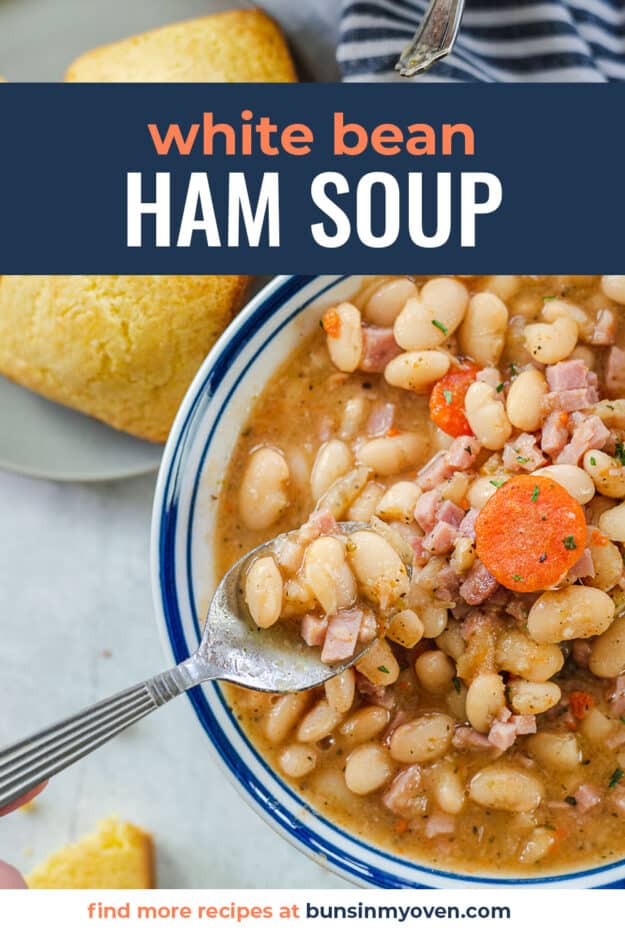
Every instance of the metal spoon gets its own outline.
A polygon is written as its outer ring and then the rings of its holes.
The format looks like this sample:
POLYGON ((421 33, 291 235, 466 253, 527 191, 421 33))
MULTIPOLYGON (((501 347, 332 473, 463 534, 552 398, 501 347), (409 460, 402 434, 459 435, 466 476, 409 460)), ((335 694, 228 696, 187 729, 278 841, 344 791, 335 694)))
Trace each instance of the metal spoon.
POLYGON ((413 38, 402 54, 395 67, 403 77, 412 77, 428 69, 438 60, 446 56, 452 51, 459 29, 464 7, 465 0, 431 0, 423 19, 413 38))
MULTIPOLYGON (((224 680, 256 690, 277 693, 300 691, 319 685, 353 664, 369 647, 361 643, 352 658, 331 666, 321 663, 319 649, 306 646, 295 629, 279 623, 271 629, 261 630, 252 625, 242 597, 243 574, 256 556, 269 553, 276 544, 287 535, 281 535, 248 553, 229 569, 215 591, 206 619, 200 646, 192 656, 175 667, 85 709, 77 714, 0 751, 0 809, 97 748, 116 735, 182 693, 202 683, 214 680, 224 680)), ((343 523, 338 526, 345 535, 368 526, 360 523, 343 523)))

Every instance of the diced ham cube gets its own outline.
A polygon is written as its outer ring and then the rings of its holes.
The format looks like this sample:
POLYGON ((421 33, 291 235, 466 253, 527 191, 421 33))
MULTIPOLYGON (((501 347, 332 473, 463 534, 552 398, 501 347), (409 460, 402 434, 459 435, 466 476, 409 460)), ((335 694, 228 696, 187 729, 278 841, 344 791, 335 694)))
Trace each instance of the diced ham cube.
POLYGON ((439 570, 436 580, 436 586, 434 592, 434 596, 438 601, 446 603, 453 603, 457 601, 459 597, 459 587, 460 581, 458 575, 448 564, 439 570))
POLYGON ((444 500, 438 510, 436 516, 437 521, 447 523, 457 529, 462 521, 465 513, 465 511, 449 500, 444 500))
POLYGON ((611 801, 615 808, 621 815, 625 815, 625 786, 619 785, 614 790, 611 797, 611 801))
POLYGON ((491 749, 492 747, 487 735, 480 733, 471 727, 467 726, 458 726, 455 731, 452 740, 453 747, 459 750, 480 751, 485 751, 491 749))
POLYGON ((610 438, 610 432, 598 416, 586 416, 579 414, 577 418, 577 422, 570 441, 562 450, 555 460, 557 464, 568 464, 577 465, 585 453, 590 449, 602 449, 610 438))
POLYGON ((382 801, 386 808, 394 814, 406 818, 414 817, 419 810, 421 804, 422 780, 421 768, 415 764, 400 772, 394 779, 389 788, 383 796, 382 801))
POLYGON ((479 513, 477 509, 472 508, 466 513, 459 526, 458 531, 460 536, 469 537, 474 541, 476 536, 475 529, 475 522, 479 513))
POLYGON ((515 727, 517 735, 529 735, 537 733, 537 726, 536 717, 532 715, 515 715, 511 717, 511 721, 515 727))
POLYGON ((440 452, 433 457, 417 474, 416 481, 419 486, 425 492, 433 489, 444 481, 452 474, 452 470, 448 462, 448 454, 445 452, 440 452))
POLYGON ((392 428, 395 417, 395 404, 388 403, 376 403, 373 407, 366 425, 366 432, 368 436, 383 436, 392 428))
POLYGON ((625 396, 625 350, 613 344, 609 351, 606 365, 605 386, 609 394, 612 398, 625 396))
POLYGON ((595 576, 595 568, 590 550, 587 547, 583 552, 581 556, 568 572, 566 577, 573 579, 581 579, 595 576))
POLYGON ((558 411, 572 412, 587 409, 591 407, 599 401, 599 395, 596 387, 581 388, 551 392, 546 395, 543 402, 544 410, 549 411, 557 410, 558 411))
POLYGON ((475 380, 485 383, 496 389, 501 385, 501 375, 498 369, 494 367, 485 367, 476 374, 475 380))
POLYGON ((328 627, 328 622, 326 617, 318 616, 308 613, 303 616, 301 624, 301 636, 308 646, 314 647, 323 645, 328 627))
POLYGON ((547 461, 536 443, 535 437, 529 433, 522 433, 514 440, 505 444, 503 454, 503 460, 504 468, 510 471, 522 470, 531 472, 545 465, 547 461))
POLYGON ((381 373, 392 359, 402 352, 395 340, 392 328, 369 326, 362 326, 363 351, 359 365, 360 370, 370 373, 381 373))
POLYGON ((601 802, 601 795, 599 791, 594 785, 588 784, 583 784, 575 791, 574 796, 577 803, 577 809, 580 814, 584 814, 601 802))
POLYGON ((276 542, 274 551, 276 560, 279 566, 291 573, 295 573, 299 568, 302 562, 304 554, 304 549, 302 544, 290 537, 284 537, 276 542))
POLYGON ((592 336, 589 343, 596 346, 610 346, 614 344, 616 340, 618 321, 615 313, 608 309, 603 309, 598 312, 592 336))
POLYGON ((501 720, 495 720, 491 726, 488 735, 488 741, 491 746, 502 752, 512 747, 517 737, 517 730, 512 722, 505 722, 501 720))
POLYGON ((321 661, 326 664, 336 663, 351 657, 355 651, 363 615, 362 611, 358 609, 343 610, 334 615, 329 617, 327 630, 321 654, 321 661))
POLYGON ((457 437, 456 436, 447 453, 447 463, 450 468, 456 470, 466 470, 473 466, 481 450, 481 445, 477 438, 466 435, 457 437))
POLYGON ((437 520, 437 514, 443 502, 438 492, 434 490, 426 492, 418 498, 414 511, 414 517, 417 522, 425 532, 431 531, 435 525, 437 520))
POLYGON ((546 368, 545 375, 550 391, 559 391, 582 388, 586 387, 588 383, 588 376, 589 370, 583 360, 579 359, 572 359, 551 365, 546 368))
POLYGON ((481 561, 475 560, 459 590, 461 597, 470 605, 478 605, 482 603, 494 594, 497 589, 499 584, 495 578, 487 569, 481 561))
POLYGON ((553 411, 546 419, 543 425, 541 439, 541 449, 554 459, 559 454, 566 444, 568 440, 568 414, 563 411, 553 411))
POLYGON ((434 812, 427 820, 424 830, 425 837, 429 839, 444 835, 450 835, 454 833, 456 824, 456 820, 454 816, 441 812, 434 812))
POLYGON ((623 748, 625 745, 625 729, 622 730, 605 740, 605 744, 608 749, 615 750, 623 748))
POLYGON ((312 512, 307 521, 300 528, 297 537, 299 544, 307 545, 320 536, 336 533, 340 530, 332 513, 327 508, 321 510, 312 512))
POLYGON ((458 535, 458 528, 444 521, 437 521, 434 527, 426 536, 423 541, 423 548, 436 555, 443 555, 451 551, 455 540, 458 535))
POLYGON ((575 639, 573 642, 573 659, 578 666, 584 668, 588 668, 589 663, 592 650, 592 646, 590 642, 584 639, 575 639))

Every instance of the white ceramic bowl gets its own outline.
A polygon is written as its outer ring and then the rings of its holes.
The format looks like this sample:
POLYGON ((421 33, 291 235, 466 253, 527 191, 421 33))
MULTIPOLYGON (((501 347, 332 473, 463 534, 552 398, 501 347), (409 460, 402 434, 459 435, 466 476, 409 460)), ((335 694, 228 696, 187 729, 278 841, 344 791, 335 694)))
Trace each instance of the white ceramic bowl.
MULTIPOLYGON (((155 496, 152 538, 152 576, 157 618, 175 662, 183 661, 199 642, 200 626, 213 586, 212 532, 214 528, 216 504, 211 495, 217 492, 240 429, 254 400, 277 368, 305 336, 317 328, 325 307, 353 294, 361 278, 334 276, 294 276, 276 278, 240 313, 206 359, 183 402, 165 450, 155 496)), ((511 886, 594 887, 618 886, 625 875, 625 861, 579 872, 547 877, 464 876, 437 870, 396 856, 345 831, 313 809, 275 773, 246 738, 226 705, 221 689, 215 684, 190 691, 191 702, 211 747, 240 793, 272 827, 305 853, 357 884, 379 887, 511 886)))

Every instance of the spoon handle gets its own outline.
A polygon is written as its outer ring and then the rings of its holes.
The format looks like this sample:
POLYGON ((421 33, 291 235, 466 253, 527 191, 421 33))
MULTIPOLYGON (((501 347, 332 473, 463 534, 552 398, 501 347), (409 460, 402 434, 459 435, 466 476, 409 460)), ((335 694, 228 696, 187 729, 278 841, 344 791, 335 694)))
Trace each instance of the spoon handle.
POLYGON ((0 810, 43 782, 79 760, 125 729, 201 681, 193 658, 173 668, 89 707, 69 718, 61 721, 0 751, 0 810))

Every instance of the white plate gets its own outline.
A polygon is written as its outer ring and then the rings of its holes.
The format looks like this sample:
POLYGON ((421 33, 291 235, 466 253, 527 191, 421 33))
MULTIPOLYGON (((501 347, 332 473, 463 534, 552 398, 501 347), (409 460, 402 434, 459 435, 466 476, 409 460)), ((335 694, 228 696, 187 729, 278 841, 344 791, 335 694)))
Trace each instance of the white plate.
POLYGON ((96 420, 47 400, 0 377, 0 468, 26 475, 61 481, 101 481, 140 475, 158 469, 163 448, 115 430, 96 420))

